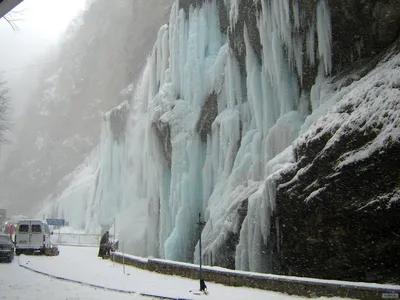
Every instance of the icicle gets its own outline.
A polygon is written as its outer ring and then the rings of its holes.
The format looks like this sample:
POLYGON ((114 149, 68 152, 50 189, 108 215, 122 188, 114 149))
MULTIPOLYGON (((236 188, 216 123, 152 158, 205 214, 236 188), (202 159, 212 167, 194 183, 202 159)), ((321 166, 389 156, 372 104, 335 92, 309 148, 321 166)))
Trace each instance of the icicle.
POLYGON ((298 0, 293 0, 292 7, 294 22, 294 28, 297 30, 301 29, 300 28, 300 12, 298 0))
POLYGON ((325 0, 320 0, 317 7, 317 26, 318 44, 318 48, 320 60, 324 62, 325 70, 325 74, 330 74, 332 67, 332 40, 331 42, 332 36, 331 21, 330 10, 325 0))
POLYGON ((239 11, 240 0, 230 0, 231 7, 230 8, 229 14, 230 24, 230 28, 234 29, 238 19, 239 11))
POLYGON ((314 23, 313 23, 309 25, 309 28, 307 34, 307 38, 306 43, 308 58, 311 65, 312 66, 316 65, 315 64, 315 27, 314 23))

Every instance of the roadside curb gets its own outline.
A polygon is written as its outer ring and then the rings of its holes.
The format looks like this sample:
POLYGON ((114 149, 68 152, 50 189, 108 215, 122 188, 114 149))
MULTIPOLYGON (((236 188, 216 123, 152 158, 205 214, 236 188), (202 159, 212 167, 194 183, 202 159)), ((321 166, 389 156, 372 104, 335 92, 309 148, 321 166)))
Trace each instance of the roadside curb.
POLYGON ((20 260, 20 256, 18 256, 18 265, 23 268, 35 273, 55 279, 59 280, 78 284, 94 288, 115 292, 129 294, 134 294, 139 295, 145 297, 151 297, 159 299, 172 300, 191 300, 193 299, 185 298, 177 298, 165 296, 156 295, 145 293, 139 293, 135 291, 131 291, 125 290, 106 287, 81 281, 63 277, 40 271, 22 264, 20 260))
MULTIPOLYGON (((310 278, 293 277, 289 276, 269 274, 255 273, 221 268, 215 269, 213 267, 203 266, 202 271, 203 279, 207 282, 212 282, 222 284, 228 286, 245 287, 291 295, 310 298, 321 297, 336 297, 367 300, 380 300, 383 298, 391 298, 398 299, 400 292, 400 286, 394 285, 392 286, 388 285, 360 283, 310 278)), ((116 252, 112 258, 115 262, 166 275, 173 275, 193 279, 199 279, 199 269, 198 265, 153 258, 143 258, 116 252)))

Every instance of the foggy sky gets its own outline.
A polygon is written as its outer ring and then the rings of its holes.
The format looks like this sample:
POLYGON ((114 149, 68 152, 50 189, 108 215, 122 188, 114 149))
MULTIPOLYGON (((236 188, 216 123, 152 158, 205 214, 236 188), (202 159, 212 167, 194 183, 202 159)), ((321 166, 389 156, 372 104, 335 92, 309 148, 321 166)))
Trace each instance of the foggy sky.
MULTIPOLYGON (((174 0, 140 0, 98 1, 69 29, 67 35, 63 34, 72 16, 85 6, 86 0, 73 0, 76 5, 74 10, 70 7, 71 1, 63 0, 40 0, 42 8, 35 6, 34 20, 30 19, 31 27, 20 24, 20 32, 14 33, 5 23, 1 24, 0 39, 7 42, 7 46, 0 49, 0 70, 5 68, 9 86, 11 90, 10 96, 15 106, 28 107, 25 114, 17 120, 23 120, 20 132, 17 125, 12 128, 14 139, 9 147, 2 147, 0 154, 0 206, 7 207, 10 213, 35 215, 45 199, 58 193, 63 183, 59 186, 60 180, 82 162, 85 156, 90 152, 100 136, 100 128, 101 114, 120 103, 120 91, 140 76, 142 66, 152 48, 160 26, 168 20, 170 6, 174 0), (50 106, 42 94, 50 84, 45 80, 53 76, 61 65, 64 67, 57 91, 66 96, 72 96, 68 102, 53 102, 58 108, 52 108, 46 118, 40 117, 43 108, 50 106), (58 11, 64 18, 53 16, 45 4, 57 2, 52 13, 58 11), (90 53, 90 55, 79 55, 80 61, 78 65, 71 57, 78 57, 77 53, 90 53), (46 148, 35 143, 45 136, 46 148), (71 13, 67 14, 61 4, 68 4, 71 13), (31 101, 29 105, 21 105, 25 101, 31 101), (5 164, 2 171, 1 159, 5 164), (78 114, 82 118, 74 119, 78 114), (76 90, 70 86, 78 86, 76 90)), ((34 4, 38 0, 26 0, 34 4)))
MULTIPOLYGON (((14 109, 18 112, 24 97, 21 93, 20 77, 23 72, 33 72, 41 67, 35 65, 42 63, 47 49, 51 46, 56 44, 60 36, 66 29, 70 20, 80 12, 85 6, 86 0, 25 0, 10 13, 7 16, 12 19, 18 19, 14 22, 18 26, 18 31, 13 31, 9 24, 3 19, 0 19, 0 71, 2 78, 8 82, 8 87, 10 90, 10 97, 13 99, 14 109)), ((29 86, 24 86, 24 89, 29 89, 29 86)))
MULTIPOLYGON (((12 132, 8 134, 7 138, 11 141, 10 145, 0 145, 0 170, 12 147, 13 141, 19 125, 16 117, 22 114, 25 103, 29 99, 33 99, 29 96, 35 85, 35 80, 39 73, 43 64, 48 58, 46 56, 50 47, 57 45, 59 39, 67 28, 70 21, 85 8, 86 0, 25 0, 11 12, 6 16, 13 21, 18 28, 15 32, 8 23, 2 17, 0 20, 0 79, 7 82, 8 94, 11 101, 12 109, 11 121, 12 125, 12 132)), ((4 199, 0 199, 1 204, 4 199)))

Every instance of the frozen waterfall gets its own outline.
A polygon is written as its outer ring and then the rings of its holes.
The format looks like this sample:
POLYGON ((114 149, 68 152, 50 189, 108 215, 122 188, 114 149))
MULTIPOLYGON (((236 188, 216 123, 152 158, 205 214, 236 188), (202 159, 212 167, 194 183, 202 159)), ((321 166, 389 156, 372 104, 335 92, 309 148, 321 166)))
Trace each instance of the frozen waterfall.
MULTIPOLYGON (((155 46, 131 101, 117 108, 105 116, 102 132, 102 142, 97 153, 78 173, 87 175, 90 180, 73 182, 67 194, 60 196, 56 203, 45 209, 47 213, 56 210, 88 231, 97 230, 101 225, 110 224, 116 217, 118 234, 130 252, 138 255, 153 256, 182 261, 198 261, 196 246, 198 241, 197 220, 198 213, 202 213, 207 223, 202 232, 204 259, 207 264, 221 264, 233 246, 234 253, 231 258, 237 269, 266 272, 271 269, 271 260, 267 252, 272 223, 270 217, 275 207, 276 178, 283 169, 290 167, 294 160, 291 145, 298 136, 308 114, 309 99, 301 93, 303 67, 305 63, 320 64, 319 80, 331 71, 331 33, 329 9, 326 0, 320 0, 315 9, 315 17, 311 20, 302 18, 302 12, 297 0, 262 0, 257 21, 262 49, 260 58, 254 53, 248 31, 244 28, 245 72, 241 74, 238 59, 230 48, 226 33, 221 32, 218 6, 216 0, 204 2, 201 7, 191 8, 187 15, 175 2, 168 24, 160 29, 155 46), (84 203, 77 210, 68 199, 75 197, 84 203), (307 22, 307 33, 299 34, 301 22, 307 22), (114 125, 123 122, 124 131, 114 125)), ((231 31, 238 19, 240 0, 224 1, 228 9, 231 31)), ((313 90, 312 110, 318 107, 318 85, 313 90)))

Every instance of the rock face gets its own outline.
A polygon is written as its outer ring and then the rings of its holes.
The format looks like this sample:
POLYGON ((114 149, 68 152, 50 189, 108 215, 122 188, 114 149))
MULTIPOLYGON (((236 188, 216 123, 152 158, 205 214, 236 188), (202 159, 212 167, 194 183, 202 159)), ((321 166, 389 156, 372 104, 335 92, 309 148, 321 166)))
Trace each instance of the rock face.
MULTIPOLYGON (((207 264, 211 265, 215 265, 230 269, 235 269, 235 256, 236 248, 239 242, 240 230, 235 231, 237 232, 233 231, 228 232, 227 236, 224 242, 220 247, 217 252, 214 256, 210 256, 206 255, 205 260, 207 264)), ((238 206, 235 212, 238 216, 237 224, 238 226, 236 228, 240 229, 247 214, 248 210, 248 199, 244 199, 238 206)))
POLYGON ((156 134, 160 141, 162 151, 166 160, 167 164, 170 169, 171 165, 172 155, 171 134, 171 127, 169 123, 165 123, 160 121, 158 123, 154 123, 153 126, 153 130, 154 128, 156 134))
POLYGON ((110 120, 110 128, 112 132, 113 136, 114 139, 118 142, 124 141, 124 137, 125 129, 129 112, 129 106, 128 102, 123 102, 123 103, 106 114, 104 118, 109 118, 110 120))
MULTIPOLYGON (((348 97, 348 101, 335 109, 333 118, 327 117, 314 127, 315 131, 295 145, 296 168, 282 178, 277 194, 277 202, 278 208, 276 217, 279 221, 281 272, 285 274, 347 280, 381 282, 399 282, 398 271, 400 266, 396 257, 400 251, 400 198, 399 194, 400 162, 399 158, 400 144, 398 138, 388 138, 381 146, 369 151, 366 157, 350 162, 349 158, 354 153, 361 153, 375 143, 389 127, 398 128, 399 124, 398 112, 400 103, 397 81, 386 86, 385 75, 395 69, 381 69, 378 74, 382 73, 382 81, 378 80, 369 82, 368 88, 361 93, 355 93, 348 97), (383 88, 394 98, 383 98, 378 90, 383 88), (349 164, 340 164, 346 157, 349 164)), ((373 64, 379 53, 394 42, 398 36, 400 25, 400 3, 396 1, 330 1, 332 15, 333 41, 333 73, 341 73, 346 66, 354 72, 358 67, 356 60, 360 58, 373 64)), ((397 43, 390 51, 394 56, 399 51, 397 43)), ((354 85, 353 89, 364 89, 359 85, 354 85)))
MULTIPOLYGON (((284 174, 278 182, 277 209, 271 223, 278 224, 278 228, 271 227, 271 236, 276 236, 277 241, 270 253, 276 253, 278 262, 273 270, 281 274, 337 279, 382 282, 399 282, 398 272, 400 264, 397 258, 400 251, 400 140, 386 135, 389 127, 396 131, 399 125, 400 96, 398 92, 400 84, 389 79, 381 81, 368 77, 351 88, 358 88, 363 92, 347 95, 347 101, 335 108, 334 112, 315 125, 312 131, 293 145, 296 163, 294 168, 284 174), (366 156, 361 159, 352 157, 355 153, 366 156), (376 146, 383 135, 384 143, 376 146), (384 93, 390 94, 392 98, 385 98, 384 93), (386 88, 386 92, 382 92, 382 85, 386 88)), ((373 68, 388 48, 395 43, 400 31, 400 2, 396 0, 330 0, 332 27, 332 75, 359 71, 359 77, 363 76, 373 68)), ((238 61, 242 75, 246 75, 245 61, 244 30, 246 25, 253 51, 261 61, 262 47, 260 41, 260 34, 255 17, 260 9, 261 1, 241 0, 239 6, 239 14, 234 28, 230 28, 226 14, 230 11, 223 0, 219 0, 221 31, 226 31, 231 49, 238 61)), ((212 94, 207 101, 197 128, 203 139, 210 131, 209 127, 201 124, 213 122, 212 104, 212 94)), ((213 263, 234 269, 231 257, 237 243, 237 237, 233 232, 223 246, 228 256, 213 263)), ((309 92, 317 74, 317 68, 306 64, 303 73, 302 89, 309 92)), ((315 18, 316 0, 298 0, 305 20, 315 18)), ((190 6, 199 6, 201 1, 180 1, 181 7, 188 11, 190 6)), ((307 22, 302 22, 299 34, 308 31, 307 22)), ((399 49, 394 47, 383 61, 398 53, 399 49)), ((397 67, 387 66, 394 75, 397 67)), ((350 80, 339 87, 352 84, 350 80)), ((386 68, 379 72, 387 72, 386 68)))
POLYGON ((197 124, 197 131, 200 135, 202 141, 205 142, 207 141, 207 135, 211 133, 211 126, 218 114, 217 99, 217 95, 214 91, 213 93, 209 95, 202 109, 201 116, 197 124))
POLYGON ((359 0, 355 1, 343 0, 333 0, 328 2, 331 8, 332 20, 332 39, 334 67, 337 72, 340 72, 342 68, 360 58, 365 57, 371 57, 382 51, 388 46, 395 41, 399 33, 400 23, 400 3, 395 0, 383 1, 385 0, 359 0))
POLYGON ((333 111, 313 125, 310 132, 301 138, 294 148, 297 163, 295 168, 282 177, 277 194, 277 198, 280 239, 280 257, 283 273, 292 275, 379 282, 398 281, 399 262, 395 259, 400 251, 400 157, 399 125, 400 95, 398 81, 392 82, 389 77, 397 73, 396 67, 386 67, 375 73, 390 74, 375 78, 371 75, 349 87, 358 91, 349 96, 333 111))
POLYGON ((400 97, 397 66, 399 62, 399 41, 397 41, 373 71, 345 89, 343 98, 333 110, 313 125, 310 130, 294 146, 296 167, 282 177, 277 193, 277 212, 275 219, 279 220, 280 244, 280 259, 283 274, 363 281, 382 282, 399 282, 398 271, 399 263, 395 258, 400 252, 400 170, 399 150, 400 97))

